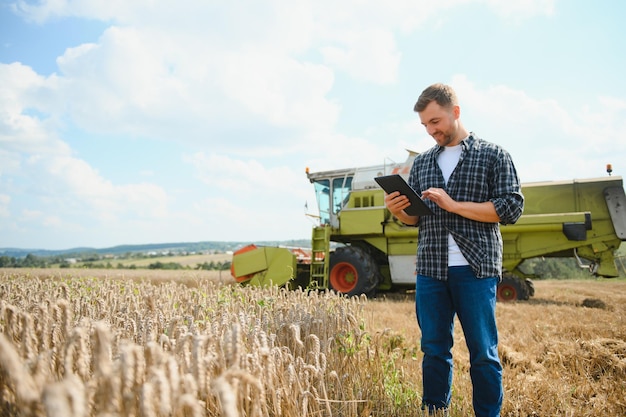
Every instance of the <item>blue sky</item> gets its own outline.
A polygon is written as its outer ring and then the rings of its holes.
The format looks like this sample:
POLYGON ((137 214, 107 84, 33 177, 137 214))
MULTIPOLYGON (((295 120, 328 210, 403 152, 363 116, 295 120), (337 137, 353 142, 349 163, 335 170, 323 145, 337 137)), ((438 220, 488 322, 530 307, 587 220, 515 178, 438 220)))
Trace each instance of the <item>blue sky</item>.
POLYGON ((606 163, 613 163, 614 175, 623 175, 626 168, 626 55, 624 51, 626 2, 569 0, 468 0, 334 1, 318 0, 216 1, 184 0, 175 2, 78 0, 0 1, 0 247, 63 249, 81 246, 104 247, 125 244, 218 240, 239 241, 309 239, 312 224, 303 206, 315 207, 312 187, 304 173, 306 166, 313 171, 404 161, 407 148, 422 152, 434 144, 411 109, 421 90, 433 82, 450 83, 458 92, 465 127, 487 140, 501 144, 512 154, 523 182, 606 176, 606 163))

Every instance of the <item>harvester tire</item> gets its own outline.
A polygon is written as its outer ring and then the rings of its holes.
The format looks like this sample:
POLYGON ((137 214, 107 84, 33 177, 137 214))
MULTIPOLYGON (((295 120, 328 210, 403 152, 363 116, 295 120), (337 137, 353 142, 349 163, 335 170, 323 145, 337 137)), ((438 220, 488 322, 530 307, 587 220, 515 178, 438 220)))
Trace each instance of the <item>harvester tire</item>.
POLYGON ((377 265, 373 258, 362 248, 352 246, 338 247, 330 256, 329 275, 329 282, 332 289, 340 293, 352 296, 364 294, 371 295, 375 289, 379 282, 379 275, 377 265))
POLYGON ((514 275, 508 275, 504 274, 502 280, 497 287, 497 300, 503 302, 518 300, 528 300, 530 295, 530 290, 525 280, 521 279, 514 275))
POLYGON ((533 297, 535 294, 535 289, 533 281, 529 278, 528 277, 525 281, 529 291, 529 297, 533 297))

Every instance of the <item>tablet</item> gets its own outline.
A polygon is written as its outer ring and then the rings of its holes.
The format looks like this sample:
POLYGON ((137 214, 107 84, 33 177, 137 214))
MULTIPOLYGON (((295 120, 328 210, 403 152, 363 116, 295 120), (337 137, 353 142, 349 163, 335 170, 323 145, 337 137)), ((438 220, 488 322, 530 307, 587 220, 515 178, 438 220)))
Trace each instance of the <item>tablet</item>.
POLYGON ((434 214, 431 210, 420 197, 399 174, 375 177, 374 179, 388 195, 398 190, 403 195, 407 196, 411 205, 404 210, 408 215, 417 216, 425 216, 434 214))

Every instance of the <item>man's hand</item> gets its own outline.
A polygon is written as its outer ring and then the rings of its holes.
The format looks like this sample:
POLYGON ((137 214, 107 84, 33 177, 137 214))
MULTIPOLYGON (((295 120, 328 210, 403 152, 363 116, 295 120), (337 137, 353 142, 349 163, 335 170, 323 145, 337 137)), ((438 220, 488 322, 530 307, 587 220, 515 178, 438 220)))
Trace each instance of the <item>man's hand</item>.
POLYGON ((432 187, 422 192, 422 198, 427 199, 433 202, 443 209, 450 212, 454 212, 453 208, 456 202, 448 195, 446 191, 440 188, 432 188, 432 187))
POLYGON ((419 217, 407 215, 404 209, 410 206, 410 203, 408 197, 399 193, 398 191, 393 192, 393 193, 386 195, 384 201, 386 206, 391 213, 397 218, 404 223, 408 225, 413 225, 417 224, 419 217))
POLYGON ((446 191, 440 188, 429 188, 422 193, 422 198, 430 200, 446 211, 474 220, 482 222, 491 222, 496 223, 500 221, 493 204, 491 201, 477 203, 473 202, 459 202, 451 198, 446 191))

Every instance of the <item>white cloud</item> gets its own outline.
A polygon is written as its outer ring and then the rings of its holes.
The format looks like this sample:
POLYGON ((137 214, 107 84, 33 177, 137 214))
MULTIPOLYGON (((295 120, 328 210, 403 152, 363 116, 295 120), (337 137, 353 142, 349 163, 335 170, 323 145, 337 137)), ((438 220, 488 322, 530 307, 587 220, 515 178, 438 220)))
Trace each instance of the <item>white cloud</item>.
POLYGON ((265 198, 276 198, 288 190, 293 190, 298 176, 287 166, 268 167, 255 160, 237 160, 223 155, 199 153, 188 157, 188 161, 194 165, 198 176, 201 181, 215 189, 233 192, 236 195, 250 196, 252 200, 265 196, 265 198))
POLYGON ((593 107, 587 107, 583 109, 571 108, 569 103, 565 103, 555 98, 543 98, 533 97, 523 91, 500 85, 489 86, 482 88, 475 85, 464 76, 455 76, 451 82, 457 91, 461 103, 462 117, 467 128, 488 140, 501 144, 512 154, 521 177, 525 181, 568 179, 603 176, 607 162, 619 155, 626 156, 626 143, 614 140, 626 126, 626 105, 623 99, 599 97, 593 107), (610 145, 611 149, 601 144, 610 145))
MULTIPOLYGON (((69 49, 57 61, 65 82, 61 92, 73 121, 87 131, 197 142, 205 139, 208 133, 228 134, 241 129, 257 131, 262 128, 289 128, 301 131, 309 129, 327 129, 333 126, 340 112, 337 105, 326 97, 333 83, 333 74, 328 67, 288 57, 268 45, 253 45, 246 49, 222 50, 218 44, 199 44, 197 40, 186 42, 192 38, 187 34, 165 34, 148 29, 141 31, 134 28, 111 27, 102 36, 98 45, 83 45, 69 49)), ((250 143, 267 144, 267 139, 280 143, 281 137, 267 138, 263 143, 250 137, 250 143)), ((231 143, 216 142, 215 145, 232 147, 231 143)))
MULTIPOLYGON (((165 211, 167 197, 161 188, 151 184, 137 184, 115 185, 103 178, 85 161, 74 157, 68 144, 58 137, 60 125, 57 121, 63 117, 65 106, 62 101, 67 99, 68 105, 72 98, 64 98, 64 92, 71 92, 58 76, 43 77, 38 75, 29 67, 17 64, 0 64, 0 140, 2 147, 0 159, 8 161, 2 164, 1 179, 7 181, 8 174, 21 179, 29 188, 47 196, 48 201, 57 202, 50 209, 62 213, 68 207, 87 207, 100 217, 107 217, 114 213, 129 212, 162 216, 165 211), (63 201, 69 195, 71 200, 63 201)), ((44 222, 50 225, 59 223, 55 220, 44 222)), ((99 111, 91 105, 91 111, 99 111)))
POLYGON ((188 156, 186 160, 195 167, 197 177, 206 185, 202 195, 207 195, 193 205, 192 215, 196 218, 205 217, 199 223, 204 224, 205 230, 226 235, 232 240, 273 239, 276 235, 283 239, 305 238, 310 232, 311 223, 304 217, 304 205, 306 201, 313 210, 312 188, 305 174, 303 165, 299 171, 288 165, 269 166, 257 160, 242 160, 223 155, 201 152, 188 156))
POLYGON ((330 65, 346 72, 357 80, 375 83, 388 84, 396 82, 398 68, 400 63, 401 55, 396 47, 393 34, 387 30, 377 29, 359 31, 344 47, 336 46, 328 46, 320 48, 325 60, 330 65))
POLYGON ((26 0, 17 0, 12 6, 15 12, 22 16, 26 19, 40 24, 50 19, 60 17, 78 17, 91 18, 105 20, 118 19, 122 20, 126 19, 139 7, 148 7, 150 2, 138 0, 133 2, 126 2, 122 0, 98 0, 86 1, 64 0, 43 0, 34 4, 26 0))
POLYGON ((57 98, 59 81, 56 76, 44 77, 38 75, 31 68, 19 63, 7 64, 0 63, 0 143, 6 152, 44 152, 65 153, 69 152, 69 147, 57 138, 56 131, 60 126, 57 116, 63 110, 57 108, 62 107, 61 101, 57 98))
MULTIPOLYGON (((113 22, 96 45, 80 45, 68 50, 58 63, 63 74, 70 84, 64 94, 69 97, 73 116, 84 127, 104 129, 116 126, 139 135, 154 135, 155 130, 171 136, 181 125, 200 131, 207 127, 201 119, 216 123, 225 119, 232 122, 234 115, 262 116, 264 123, 284 125, 287 120, 298 127, 305 121, 303 108, 323 117, 318 123, 331 123, 337 118, 337 107, 326 98, 333 81, 333 71, 340 71, 365 82, 387 84, 396 82, 401 58, 395 40, 398 30, 408 33, 439 11, 473 2, 466 0, 438 2, 405 0, 384 4, 380 2, 356 0, 341 2, 299 0, 286 3, 278 0, 263 2, 237 1, 221 4, 188 0, 177 2, 175 7, 158 7, 151 1, 50 0, 36 3, 18 1, 14 7, 23 15, 40 22, 56 17, 73 16, 113 22), (153 116, 162 120, 160 126, 149 129, 144 125, 153 116), (313 62, 311 58, 318 53, 324 56, 327 67, 313 62)), ((504 15, 546 13, 552 9, 553 1, 530 0, 516 3, 491 0, 486 4, 504 15)))
POLYGON ((614 151, 626 151, 626 141, 616 139, 623 136, 626 126, 626 99, 613 97, 600 96, 593 105, 587 105, 582 109, 577 111, 576 118, 580 125, 578 134, 589 139, 589 143, 593 145, 594 149, 605 152, 608 148, 614 151))
MULTIPOLYGON (((87 131, 184 141, 203 141, 208 131, 227 138, 232 130, 255 131, 273 127, 294 129, 292 136, 311 129, 330 130, 335 124, 341 108, 329 98, 337 70, 368 83, 390 84, 396 81, 401 58, 395 39, 398 30, 409 32, 438 11, 469 2, 465 0, 448 1, 435 5, 427 1, 398 1, 390 5, 372 1, 316 2, 303 0, 286 3, 278 0, 259 3, 242 1, 219 4, 191 1, 179 1, 175 7, 158 7, 150 1, 51 0, 35 3, 19 1, 14 6, 21 14, 39 22, 58 17, 71 16, 110 21, 115 24, 105 31, 96 44, 75 45, 58 58, 61 79, 55 82, 57 103, 51 111, 57 119, 68 111, 72 121, 87 131), (324 57, 324 64, 316 63, 313 57, 319 53, 324 57)), ((547 11, 551 2, 525 1, 522 10, 547 11)), ((509 2, 487 1, 488 5, 498 10, 510 10, 509 2)), ((277 135, 263 140, 282 145, 285 139, 277 135)), ((217 141, 216 145, 229 146, 223 141, 217 141)))
POLYGON ((11 196, 6 194, 0 194, 0 217, 2 217, 6 218, 10 216, 10 208, 9 208, 11 200, 11 196))
POLYGON ((273 50, 246 50, 238 53, 226 53, 220 58, 221 66, 217 69, 216 80, 221 87, 226 98, 240 104, 243 110, 252 117, 260 117, 268 123, 275 126, 297 128, 304 130, 331 127, 335 122, 338 115, 338 109, 335 103, 329 101, 326 97, 333 83, 333 74, 329 69, 321 65, 300 62, 281 55, 274 55, 273 50))
POLYGON ((525 19, 537 15, 552 15, 555 11, 555 4, 557 0, 518 0, 514 1, 504 0, 486 0, 486 3, 498 14, 503 17, 518 20, 525 19))
MULTIPOLYGON (((12 223, 1 225, 0 230, 16 241, 25 240, 24 246, 31 247, 34 238, 38 241, 45 240, 47 236, 53 236, 58 243, 47 242, 47 247, 57 247, 64 242, 75 240, 70 245, 88 245, 97 242, 124 243, 119 241, 121 236, 138 234, 142 236, 148 233, 154 239, 159 239, 155 232, 159 230, 159 225, 167 222, 169 199, 163 188, 154 184, 146 183, 115 184, 104 178, 84 161, 70 156, 38 155, 25 159, 22 170, 18 175, 11 177, 20 181, 21 187, 11 186, 16 196, 10 200, 0 197, 0 216, 8 213, 9 203, 19 215, 11 217, 12 223)), ((128 236, 122 239, 133 238, 128 236)))
POLYGON ((19 220, 23 223, 33 224, 36 227, 40 227, 56 229, 58 230, 62 223, 61 219, 57 216, 48 214, 39 210, 23 209, 19 216, 19 220))
POLYGON ((37 185, 40 189, 40 193, 46 196, 52 210, 62 213, 67 211, 78 213, 83 210, 88 210, 94 218, 106 220, 116 219, 123 216, 132 217, 162 218, 167 212, 167 195, 161 187, 148 183, 116 185, 105 179, 85 161, 71 157, 34 157, 29 160, 29 172, 36 172, 41 173, 37 185))

